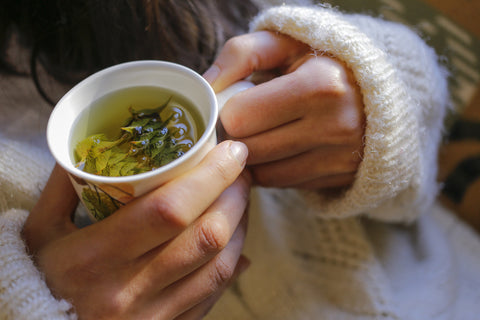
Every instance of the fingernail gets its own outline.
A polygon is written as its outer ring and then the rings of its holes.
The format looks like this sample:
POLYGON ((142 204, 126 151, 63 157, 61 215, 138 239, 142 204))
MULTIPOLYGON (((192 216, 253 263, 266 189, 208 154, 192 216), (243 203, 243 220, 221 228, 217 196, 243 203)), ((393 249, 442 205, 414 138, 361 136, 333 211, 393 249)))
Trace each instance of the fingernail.
POLYGON ((216 65, 212 65, 203 75, 204 78, 213 86, 213 85, 215 81, 218 77, 220 73, 220 68, 216 65))
POLYGON ((248 154, 248 150, 245 144, 244 144, 240 142, 232 141, 232 142, 229 147, 230 152, 242 167, 245 165, 248 154))

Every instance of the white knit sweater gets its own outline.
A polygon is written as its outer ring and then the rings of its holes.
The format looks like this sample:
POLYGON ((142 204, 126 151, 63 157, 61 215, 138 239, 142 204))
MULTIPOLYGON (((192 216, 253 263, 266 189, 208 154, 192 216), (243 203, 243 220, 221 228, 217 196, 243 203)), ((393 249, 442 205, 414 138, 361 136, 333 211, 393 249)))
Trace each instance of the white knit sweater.
MULTIPOLYGON (((312 46, 320 54, 330 54, 344 61, 352 70, 362 91, 367 119, 364 156, 354 185, 341 198, 325 199, 314 193, 307 193, 294 190, 256 189, 252 192, 250 223, 245 252, 252 262, 251 266, 224 296, 209 314, 208 319, 347 319, 477 319, 480 312, 480 241, 477 235, 434 202, 438 187, 435 182, 437 149, 440 141, 441 125, 448 101, 445 74, 437 64, 435 54, 415 34, 405 27, 364 16, 342 14, 321 6, 301 7, 280 6, 263 12, 252 23, 252 30, 267 29, 287 34, 312 46)), ((45 145, 44 132, 48 111, 45 106, 31 107, 42 102, 28 80, 13 77, 1 83, 0 159, 0 319, 61 319, 76 318, 69 303, 53 297, 25 251, 20 232, 29 210, 35 202, 53 164, 45 145)))
POLYGON ((330 54, 345 62, 352 70, 362 91, 367 120, 364 155, 358 173, 358 177, 352 188, 341 199, 325 201, 316 199, 312 202, 315 213, 328 217, 345 217, 365 212, 376 218, 388 221, 409 221, 430 208, 436 195, 435 179, 437 170, 436 157, 448 95, 445 75, 437 65, 435 53, 423 43, 421 39, 404 26, 359 15, 343 15, 332 10, 319 7, 304 8, 281 6, 260 15, 251 25, 256 29, 266 29, 281 32, 308 44, 320 54, 330 54))

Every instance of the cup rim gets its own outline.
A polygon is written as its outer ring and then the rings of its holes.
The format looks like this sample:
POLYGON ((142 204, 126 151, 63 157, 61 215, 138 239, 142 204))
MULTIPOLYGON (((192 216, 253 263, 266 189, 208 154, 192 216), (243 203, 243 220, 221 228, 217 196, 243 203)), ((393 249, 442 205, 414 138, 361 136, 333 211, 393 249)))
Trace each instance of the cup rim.
POLYGON ((191 158, 207 143, 216 127, 218 115, 218 105, 215 93, 209 83, 197 72, 185 66, 172 62, 157 60, 136 60, 122 63, 111 66, 96 72, 81 81, 69 90, 57 103, 51 113, 47 125, 47 144, 52 155, 58 164, 68 172, 74 176, 92 182, 102 184, 109 184, 128 183, 153 177, 158 175, 182 164, 191 158), (213 110, 201 138, 196 142, 192 148, 181 157, 159 168, 147 172, 126 176, 117 176, 113 177, 97 175, 89 173, 75 167, 71 161, 66 162, 64 157, 58 155, 58 151, 55 147, 52 142, 55 129, 53 124, 58 120, 56 116, 60 109, 64 109, 67 105, 63 102, 76 93, 87 83, 97 79, 110 73, 117 72, 123 69, 134 68, 141 66, 143 67, 148 66, 167 69, 182 73, 194 78, 197 81, 207 90, 208 97, 212 104, 213 110))

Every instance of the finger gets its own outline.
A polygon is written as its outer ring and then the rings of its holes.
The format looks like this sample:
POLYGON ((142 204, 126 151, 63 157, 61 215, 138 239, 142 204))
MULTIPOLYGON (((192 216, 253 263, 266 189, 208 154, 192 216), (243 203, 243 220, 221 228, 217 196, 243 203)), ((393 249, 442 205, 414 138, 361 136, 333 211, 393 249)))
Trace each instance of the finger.
POLYGON ((255 71, 283 67, 289 64, 291 59, 310 50, 308 46, 287 36, 266 31, 261 31, 232 38, 226 44, 213 64, 203 76, 209 81, 216 92, 223 90, 229 85, 250 75, 255 71))
POLYGON ((329 57, 316 57, 307 55, 302 65, 290 73, 273 79, 234 96, 228 100, 221 112, 220 119, 227 133, 231 136, 237 138, 244 138, 291 122, 300 118, 310 117, 318 117, 318 120, 330 119, 326 122, 315 121, 316 131, 324 130, 338 123, 350 124, 352 127, 363 122, 363 106, 361 96, 350 72, 343 64, 329 57))
POLYGON ((23 230, 23 234, 29 246, 30 250, 34 251, 38 248, 42 247, 44 243, 48 242, 53 239, 76 229, 72 221, 72 215, 78 204, 78 198, 66 172, 59 165, 55 165, 44 189, 38 201, 32 210, 26 222, 23 230))
POLYGON ((173 284, 160 292, 158 296, 152 298, 152 310, 156 310, 156 314, 163 319, 169 319, 177 316, 197 305, 206 299, 224 290, 236 274, 237 267, 243 246, 246 228, 245 223, 241 223, 235 232, 227 246, 212 260, 188 276, 173 284))
POLYGON ((263 132, 288 123, 298 119, 302 117, 311 100, 306 92, 297 90, 292 75, 285 75, 238 93, 229 99, 225 104, 220 114, 220 120, 226 132, 231 136, 237 138, 242 138, 263 132), (298 107, 300 101, 305 103, 301 108, 298 107))
POLYGON ((78 202, 78 198, 66 171, 57 164, 56 164, 47 182, 38 202, 33 209, 31 215, 32 218, 36 217, 55 224, 59 223, 63 224, 67 223, 71 223, 71 215, 77 206, 78 202))
MULTIPOLYGON (((319 146, 329 144, 321 138, 324 136, 321 132, 316 131, 318 126, 314 123, 309 123, 302 120, 299 120, 283 126, 246 138, 240 140, 248 146, 249 150, 249 154, 247 162, 249 166, 277 161, 291 157, 308 151, 319 146)), ((328 136, 325 140, 330 139, 328 136)))
POLYGON ((120 209, 113 215, 91 227, 99 228, 97 232, 99 239, 91 240, 104 244, 102 248, 106 254, 110 253, 121 259, 134 258, 140 256, 170 239, 186 228, 204 212, 220 195, 226 188, 234 182, 243 169, 248 152, 246 146, 239 142, 225 141, 211 150, 198 166, 150 193, 133 201, 120 209), (122 248, 121 253, 118 252, 118 248, 122 248))
MULTIPOLYGON (((364 130, 362 126, 353 127, 349 124, 343 124, 337 117, 326 112, 314 118, 305 119, 301 119, 259 134, 238 140, 246 144, 249 150, 249 154, 247 164, 251 166, 280 160, 295 156, 318 148, 345 148, 352 151, 357 150, 361 153, 363 143, 362 138, 364 130)), ((231 139, 230 135, 225 136, 231 139)))
MULTIPOLYGON (((317 123, 313 121, 307 121, 299 120, 287 125, 244 139, 238 139, 248 146, 249 154, 247 163, 249 166, 269 163, 297 156, 304 153, 311 152, 316 149, 333 151, 336 156, 338 153, 349 152, 353 155, 352 159, 358 159, 357 155, 362 153, 362 138, 360 134, 364 130, 358 130, 358 134, 349 134, 341 133, 336 129, 331 129, 327 128, 319 129, 317 123)), ((320 158, 324 158, 323 154, 320 158)), ((332 162, 336 159, 331 159, 332 162)))
POLYGON ((307 182, 317 180, 318 185, 324 187, 328 185, 321 184, 322 179, 333 180, 325 177, 346 175, 353 176, 356 171, 361 160, 360 154, 349 147, 332 146, 309 151, 296 156, 277 161, 252 166, 248 166, 255 183, 262 186, 275 187, 295 187, 301 185, 311 185, 307 182))
POLYGON ((244 214, 247 206, 249 190, 249 183, 241 177, 229 187, 207 211, 188 228, 166 245, 150 252, 139 260, 138 264, 143 265, 141 278, 150 279, 155 285, 152 289, 156 291, 160 287, 165 287, 189 274, 209 261, 226 247, 244 214))
POLYGON ((201 319, 206 316, 220 298, 227 288, 249 267, 250 263, 248 259, 243 256, 241 256, 235 270, 234 275, 231 279, 227 284, 223 290, 220 290, 186 312, 175 319, 176 320, 186 320, 201 319))

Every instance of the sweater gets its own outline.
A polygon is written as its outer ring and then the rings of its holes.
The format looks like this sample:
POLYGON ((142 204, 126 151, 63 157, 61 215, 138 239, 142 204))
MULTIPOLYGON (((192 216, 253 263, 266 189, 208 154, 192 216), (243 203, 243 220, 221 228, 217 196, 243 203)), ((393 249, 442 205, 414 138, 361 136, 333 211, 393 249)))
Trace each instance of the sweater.
POLYGON ((342 15, 333 9, 288 7, 282 6, 271 10, 256 18, 251 25, 255 29, 266 29, 280 32, 308 44, 320 54, 329 54, 343 61, 353 72, 362 93, 365 107, 366 125, 364 154, 354 185, 339 199, 322 201, 314 194, 309 194, 314 212, 325 217, 344 217, 365 213, 373 217, 387 221, 411 221, 431 206, 437 193, 436 180, 436 157, 441 136, 442 123, 448 101, 446 74, 438 65, 434 51, 426 46, 420 38, 404 26, 360 15, 342 15))
MULTIPOLYGON (((294 190, 257 188, 252 190, 249 229, 244 252, 252 262, 251 267, 238 279, 209 313, 207 319, 466 319, 475 319, 480 312, 480 239, 470 228, 437 203, 436 156, 442 129, 442 121, 448 102, 445 73, 437 63, 437 57, 416 34, 404 26, 361 15, 345 15, 331 8, 320 6, 280 6, 268 9, 264 1, 265 9, 252 21, 251 30, 270 30, 286 34, 312 46, 318 54, 330 54, 343 61, 354 73, 363 96, 367 121, 364 156, 353 186, 337 198, 326 198, 317 193, 294 190)), ((36 201, 54 163, 46 147, 44 132, 49 111, 27 78, 12 76, 2 80, 0 98, 2 110, 0 144, 4 152, 0 153, 0 319, 75 319, 75 314, 69 302, 52 295, 26 251, 20 233, 28 212, 36 201)))

